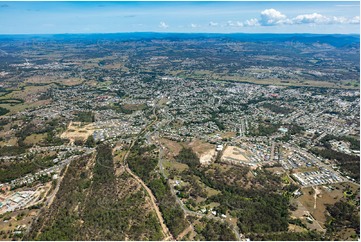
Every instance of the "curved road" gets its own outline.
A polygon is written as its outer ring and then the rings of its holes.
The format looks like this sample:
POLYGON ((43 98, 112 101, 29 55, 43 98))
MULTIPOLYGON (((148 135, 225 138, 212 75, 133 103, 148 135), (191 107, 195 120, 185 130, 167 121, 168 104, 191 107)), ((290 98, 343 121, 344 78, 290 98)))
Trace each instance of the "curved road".
POLYGON ((156 199, 152 192, 140 178, 130 170, 126 161, 127 158, 129 154, 137 139, 158 120, 158 118, 155 111, 155 107, 153 110, 153 114, 155 115, 155 119, 140 132, 136 138, 131 144, 127 152, 124 156, 123 159, 123 163, 127 172, 136 180, 141 184, 148 194, 151 200, 151 203, 155 211, 161 225, 163 233, 165 237, 164 240, 174 240, 174 239, 168 228, 165 223, 159 208, 156 203, 156 199))

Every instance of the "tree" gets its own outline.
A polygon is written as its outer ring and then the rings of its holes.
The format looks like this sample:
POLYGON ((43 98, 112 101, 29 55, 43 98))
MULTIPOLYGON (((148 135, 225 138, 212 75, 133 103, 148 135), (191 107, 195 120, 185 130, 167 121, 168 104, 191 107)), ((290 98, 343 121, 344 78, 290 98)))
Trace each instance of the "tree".
POLYGON ((91 147, 89 148, 95 147, 96 144, 93 136, 92 135, 88 136, 88 137, 85 143, 86 148, 87 147, 91 147))

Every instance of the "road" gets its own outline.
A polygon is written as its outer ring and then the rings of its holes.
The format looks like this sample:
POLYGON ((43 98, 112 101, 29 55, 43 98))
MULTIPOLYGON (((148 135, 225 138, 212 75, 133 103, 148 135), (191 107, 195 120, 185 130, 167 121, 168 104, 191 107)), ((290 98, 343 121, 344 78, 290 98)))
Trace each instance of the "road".
MULTIPOLYGON (((136 138, 131 144, 127 152, 123 158, 123 163, 127 172, 135 179, 141 184, 148 194, 151 199, 152 205, 160 222, 162 227, 163 233, 166 237, 164 240, 175 240, 169 231, 169 230, 165 224, 161 213, 156 203, 156 199, 152 192, 140 178, 130 170, 126 161, 131 150, 134 145, 136 140, 158 121, 158 117, 156 114, 156 106, 153 110, 153 114, 156 118, 140 132, 136 138)), ((176 195, 175 191, 171 185, 172 184, 168 184, 171 190, 172 195, 175 197, 177 202, 180 206, 186 215, 186 216, 190 215, 202 218, 202 217, 206 217, 210 219, 213 219, 224 222, 223 218, 212 216, 214 215, 208 215, 201 213, 189 210, 183 203, 176 195)), ((166 174, 164 173, 164 169, 162 164, 163 152, 163 148, 164 147, 160 146, 159 156, 159 160, 158 165, 161 172, 164 177, 167 178, 166 174)), ((239 233, 239 229, 234 226, 230 226, 236 236, 238 241, 240 241, 246 237, 239 233)), ((191 224, 187 229, 180 234, 177 239, 182 237, 186 235, 189 231, 188 230, 193 228, 191 224)), ((147 134, 147 140, 151 140, 150 139, 151 134, 147 134)))
MULTIPOLYGON (((211 214, 205 214, 198 212, 189 210, 176 194, 176 193, 172 185, 173 184, 168 184, 170 188, 172 194, 176 199, 176 201, 187 216, 193 216, 201 218, 206 217, 209 219, 214 219, 223 222, 226 220, 222 218, 214 216, 211 214)), ((162 162, 163 158, 164 147, 160 146, 159 157, 158 161, 159 160, 158 164, 160 171, 162 174, 166 179, 168 178, 165 173, 164 170, 162 162)), ((240 241, 244 239, 244 235, 239 233, 239 228, 231 225, 230 227, 231 227, 233 231, 236 236, 238 241, 240 241)), ((183 230, 182 234, 185 233, 183 236, 188 233, 189 231, 186 234, 183 230)))
POLYGON ((164 234, 166 238, 163 240, 172 240, 173 238, 173 237, 166 226, 159 208, 156 203, 156 199, 152 193, 152 192, 144 183, 141 179, 130 170, 128 166, 126 166, 126 171, 136 180, 141 184, 148 194, 151 200, 152 205, 155 211, 161 225, 163 233, 164 234))
POLYGON ((184 231, 179 234, 176 240, 178 241, 180 240, 186 235, 190 232, 194 230, 193 226, 192 225, 191 223, 190 226, 185 229, 184 231))
POLYGON ((164 240, 174 240, 174 239, 168 228, 165 223, 159 208, 156 203, 156 199, 152 192, 146 185, 142 180, 142 179, 132 172, 128 166, 127 161, 129 154, 137 139, 144 133, 152 126, 157 122, 158 118, 156 114, 155 108, 154 107, 153 112, 155 119, 140 132, 136 138, 131 144, 129 148, 123 158, 123 162, 125 169, 133 178, 139 182, 148 194, 150 198, 152 207, 153 207, 155 211, 159 221, 162 228, 163 233, 165 237, 164 240))

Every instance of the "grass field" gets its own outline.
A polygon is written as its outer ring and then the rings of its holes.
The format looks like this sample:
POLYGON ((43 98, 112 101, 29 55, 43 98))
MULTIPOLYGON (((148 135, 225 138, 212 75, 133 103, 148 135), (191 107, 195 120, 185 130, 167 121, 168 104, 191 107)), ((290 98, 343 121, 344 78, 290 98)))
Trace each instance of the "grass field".
POLYGON ((15 114, 18 112, 25 111, 23 110, 31 109, 37 107, 46 105, 50 103, 50 101, 48 100, 40 100, 42 101, 38 101, 30 103, 12 104, 0 104, 0 108, 1 107, 5 108, 11 111, 7 114, 5 115, 10 115, 15 114))
POLYGON ((27 136, 24 141, 27 144, 32 145, 40 143, 46 136, 46 134, 32 134, 28 136, 27 136))
POLYGON ((207 152, 212 149, 215 149, 215 146, 211 144, 207 143, 197 139, 194 139, 190 144, 189 142, 189 147, 191 147, 194 152, 198 155, 198 157, 203 154, 207 152))
POLYGON ((330 190, 323 186, 319 186, 317 187, 320 193, 315 197, 315 192, 312 187, 304 188, 302 189, 303 195, 298 198, 297 200, 302 203, 302 204, 323 227, 326 221, 326 216, 325 212, 327 203, 331 205, 335 203, 344 197, 344 191, 348 184, 353 192, 357 192, 359 188, 355 185, 351 183, 343 183, 339 184, 335 184, 331 186, 335 189, 330 190))
POLYGON ((5 146, 5 145, 9 146, 13 146, 17 145, 17 143, 18 139, 15 137, 10 138, 8 141, 2 141, 0 142, 0 146, 5 146))
POLYGON ((221 134, 221 138, 231 138, 236 136, 236 132, 226 132, 221 134))
POLYGON ((178 142, 163 138, 162 138, 159 140, 162 145, 166 147, 169 151, 169 155, 171 156, 175 156, 179 154, 180 150, 182 149, 184 144, 178 142))
POLYGON ((56 76, 33 76, 25 80, 24 86, 34 84, 36 85, 41 84, 46 84, 57 83, 61 85, 69 86, 73 86, 81 84, 83 82, 82 78, 60 78, 56 76))
POLYGON ((122 107, 123 109, 131 111, 136 111, 145 109, 148 106, 145 104, 123 104, 122 107))

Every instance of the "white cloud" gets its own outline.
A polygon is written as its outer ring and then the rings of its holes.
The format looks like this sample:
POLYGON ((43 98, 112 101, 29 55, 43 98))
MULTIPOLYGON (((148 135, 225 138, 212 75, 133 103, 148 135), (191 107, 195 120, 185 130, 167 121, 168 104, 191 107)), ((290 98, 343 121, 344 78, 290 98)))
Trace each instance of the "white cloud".
POLYGON ((257 26, 274 26, 278 25, 311 24, 316 24, 320 25, 325 24, 360 24, 360 16, 356 16, 350 19, 351 18, 332 16, 326 16, 318 13, 304 14, 299 15, 293 18, 289 18, 285 15, 275 9, 265 9, 261 14, 260 18, 254 18, 247 20, 243 22, 236 22, 228 21, 228 26, 236 26, 235 22, 238 23, 238 26, 244 26, 248 27, 257 26))
POLYGON ((353 17, 350 21, 351 24, 360 24, 360 16, 357 16, 353 17))
POLYGON ((333 16, 331 22, 330 20, 330 24, 335 23, 335 24, 339 23, 342 24, 349 23, 350 20, 346 19, 348 18, 343 17, 339 17, 333 16))
POLYGON ((330 17, 322 15, 317 13, 312 13, 314 14, 309 14, 299 15, 292 19, 292 23, 295 24, 359 24, 360 20, 359 16, 355 16, 354 18, 350 19, 343 17, 332 16, 330 17))
POLYGON ((352 4, 345 4, 341 5, 334 5, 337 7, 360 7, 360 5, 352 4))
POLYGON ((299 15, 292 19, 292 23, 295 24, 327 24, 331 22, 331 19, 327 17, 317 13, 312 13, 314 14, 307 14, 299 15))
POLYGON ((255 26, 259 26, 260 24, 258 20, 259 19, 253 18, 249 20, 247 20, 245 21, 244 26, 248 26, 250 27, 255 26))
POLYGON ((275 25, 284 24, 289 22, 289 20, 286 15, 285 15, 278 11, 274 9, 267 9, 261 12, 261 18, 259 21, 262 25, 267 26, 275 25))
POLYGON ((217 23, 212 21, 209 23, 209 27, 210 26, 214 27, 219 26, 219 23, 217 23))
MULTIPOLYGON (((289 17, 279 11, 275 9, 271 8, 272 9, 265 9, 260 13, 260 17, 256 18, 252 18, 245 21, 240 21, 230 20, 225 23, 223 22, 221 23, 210 21, 209 24, 210 27, 229 27, 240 28, 244 27, 267 26, 292 25, 320 25, 343 24, 360 24, 360 16, 356 16, 352 18, 348 18, 340 16, 329 16, 323 15, 319 13, 309 13, 297 15, 296 17, 289 17)), ((197 28, 201 26, 191 23, 190 26, 192 28, 197 28)))
POLYGON ((227 26, 234 27, 243 27, 244 25, 242 22, 238 21, 228 21, 227 24, 227 26))
POLYGON ((166 29, 170 26, 165 23, 166 22, 161 21, 159 25, 160 28, 166 29))

